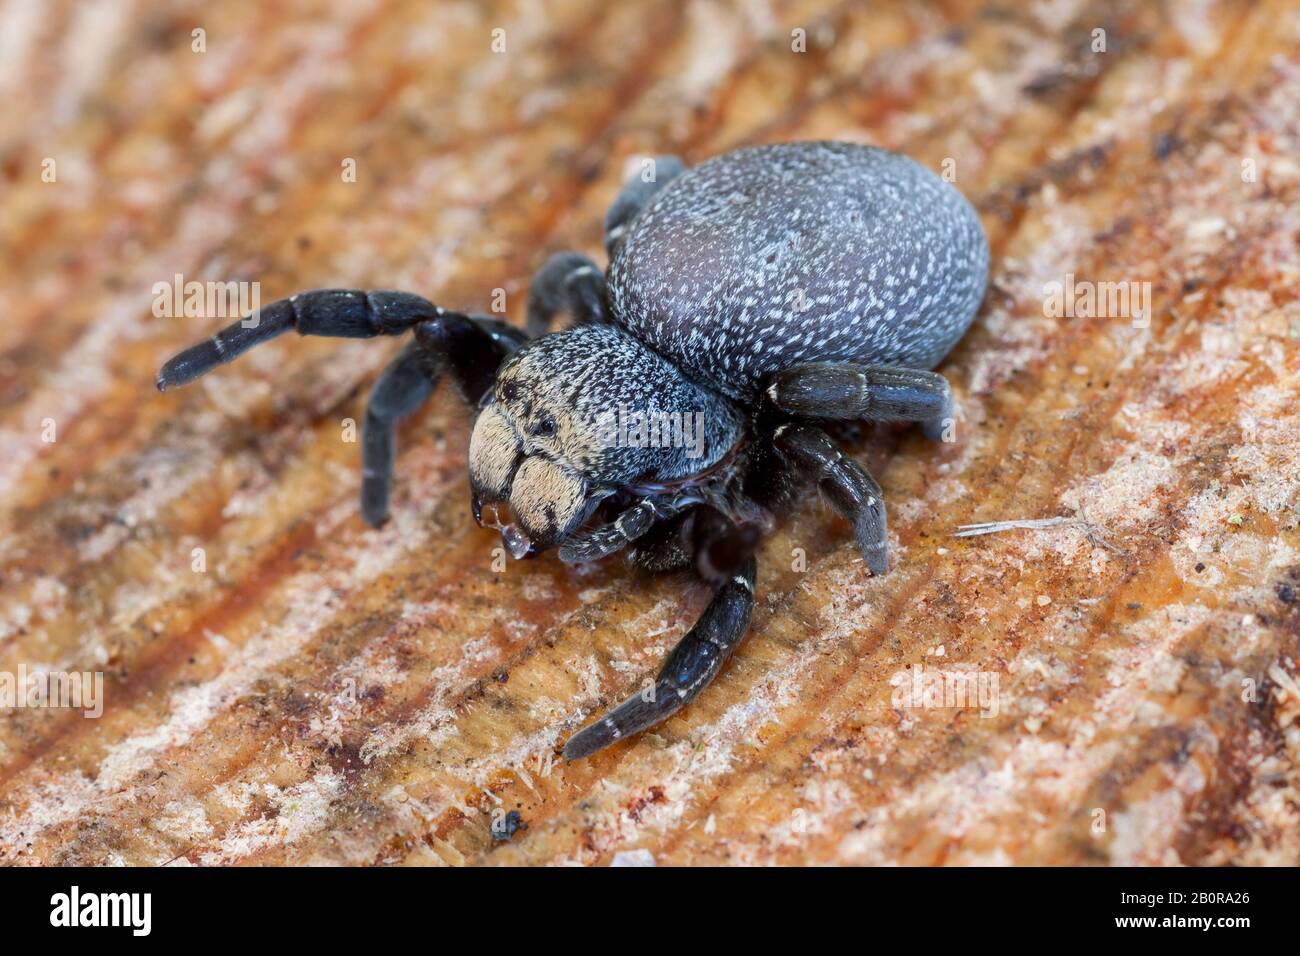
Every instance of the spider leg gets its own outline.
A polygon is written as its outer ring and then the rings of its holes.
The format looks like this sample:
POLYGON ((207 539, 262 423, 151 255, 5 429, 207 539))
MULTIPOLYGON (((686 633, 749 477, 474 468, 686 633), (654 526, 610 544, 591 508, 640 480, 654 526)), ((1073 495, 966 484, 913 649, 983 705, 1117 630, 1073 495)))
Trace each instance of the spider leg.
POLYGON ((415 294, 396 291, 374 291, 319 289, 300 293, 275 302, 220 331, 209 339, 183 351, 166 362, 158 374, 157 385, 160 391, 172 386, 186 384, 217 367, 231 361, 254 346, 270 340, 292 329, 303 335, 357 338, 402 334, 422 321, 465 316, 441 308, 415 294))
POLYGON ((415 412, 431 395, 444 368, 450 371, 463 397, 472 404, 490 388, 501 360, 527 339, 519 330, 496 320, 478 317, 434 320, 417 327, 417 339, 407 345, 381 374, 370 392, 362 433, 363 474, 360 494, 362 516, 367 523, 378 528, 387 518, 395 455, 396 431, 401 421, 415 412))
POLYGON ((654 574, 690 568, 694 563, 694 555, 687 551, 681 532, 682 525, 686 522, 693 521, 694 517, 689 511, 672 519, 656 524, 643 536, 633 543, 627 554, 627 562, 637 568, 654 574))
POLYGON ((603 274, 590 258, 575 252, 562 252, 552 255, 532 279, 528 293, 526 326, 530 335, 535 337, 548 331, 557 312, 568 311, 575 324, 605 321, 605 280, 603 274))
POLYGON ((604 225, 606 250, 611 260, 620 246, 627 227, 653 196, 686 168, 680 157, 665 155, 653 158, 635 175, 625 183, 607 212, 604 225))
POLYGON ((495 382, 497 371, 503 359, 518 349, 528 338, 524 332, 498 320, 480 316, 469 317, 456 313, 445 312, 439 318, 421 322, 415 326, 414 337, 429 362, 449 371, 464 401, 472 406, 477 406, 495 382))
POLYGON ((714 594, 703 615, 670 653, 654 683, 569 739, 564 748, 565 759, 574 760, 590 755, 630 735, 660 723, 689 703, 712 681, 747 631, 753 606, 756 568, 753 552, 757 537, 752 528, 735 526, 711 508, 699 508, 683 526, 683 532, 692 535, 700 573, 717 584, 714 594))
POLYGON ((953 415, 951 390, 946 378, 934 372, 889 365, 840 362, 798 364, 774 375, 766 391, 776 408, 797 416, 823 419, 922 422, 927 436, 941 438, 945 423, 953 415))
POLYGON ((868 567, 873 574, 884 574, 888 569, 886 510, 881 487, 857 462, 845 455, 822 429, 809 424, 787 424, 776 429, 774 442, 778 451, 800 471, 817 481, 824 496, 838 512, 852 522, 858 546, 868 567))
POLYGON ((476 403, 492 384, 501 359, 527 339, 523 332, 488 317, 471 317, 439 307, 418 295, 404 292, 323 289, 304 292, 276 302, 174 356, 158 371, 158 390, 190 382, 247 351, 292 329, 304 335, 361 338, 402 334, 415 328, 415 341, 406 347, 381 375, 371 393, 362 434, 363 474, 360 505, 366 522, 377 526, 386 518, 395 449, 395 430, 401 419, 410 415, 430 396, 442 368, 448 368, 467 402, 476 403))
POLYGON ((362 480, 360 496, 363 520, 376 528, 387 519, 395 455, 396 429, 401 420, 415 412, 431 395, 437 380, 437 369, 430 367, 418 342, 410 342, 380 376, 370 392, 362 432, 362 480))
POLYGON ((680 494, 670 498, 645 497, 625 510, 614 520, 587 531, 574 534, 564 541, 559 550, 559 558, 566 563, 581 563, 595 561, 617 552, 644 535, 657 523, 674 517, 700 502, 700 497, 692 494, 680 494))

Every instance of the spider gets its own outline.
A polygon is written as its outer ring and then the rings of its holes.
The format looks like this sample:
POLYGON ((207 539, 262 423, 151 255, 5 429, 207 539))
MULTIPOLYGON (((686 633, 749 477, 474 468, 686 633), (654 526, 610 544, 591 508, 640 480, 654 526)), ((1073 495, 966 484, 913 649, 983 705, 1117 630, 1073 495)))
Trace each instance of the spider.
POLYGON ((715 677, 748 629, 754 599, 757 544, 811 483, 849 521, 869 572, 888 570, 886 512, 880 485, 819 426, 818 420, 918 422, 937 439, 953 414, 949 383, 932 370, 967 330, 983 298, 990 254, 978 216, 958 191, 913 160, 882 149, 838 142, 799 142, 739 149, 688 168, 675 156, 656 157, 623 187, 604 219, 608 270, 574 251, 552 255, 530 283, 525 331, 492 318, 447 310, 409 292, 323 289, 291 295, 174 357, 158 372, 158 389, 184 384, 283 332, 357 338, 415 333, 372 387, 362 433, 361 515, 374 527, 387 520, 397 424, 420 407, 446 372, 477 413, 469 447, 471 506, 475 522, 497 529, 509 554, 522 559, 555 547, 564 562, 591 562, 625 549, 632 564, 651 571, 691 568, 715 589, 706 610, 671 652, 653 684, 567 740, 564 757, 579 759, 665 720, 692 700, 715 677), (572 319, 569 328, 548 331, 561 312, 572 319))

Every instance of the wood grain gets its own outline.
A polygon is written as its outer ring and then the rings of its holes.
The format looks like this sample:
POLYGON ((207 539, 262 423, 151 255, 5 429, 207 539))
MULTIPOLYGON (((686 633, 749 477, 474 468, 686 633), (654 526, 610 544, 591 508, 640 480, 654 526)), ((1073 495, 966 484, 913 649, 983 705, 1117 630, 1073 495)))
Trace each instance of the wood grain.
POLYGON ((1294 3, 1040 4, 771 2, 259 3, 7 2, 0 6, 0 302, 0 673, 29 668, 106 673, 104 716, 19 707, 0 714, 0 859, 17 864, 603 864, 639 848, 661 863, 1300 864, 1300 599, 1300 12, 1294 3), (530 272, 559 248, 601 255, 600 218, 636 156, 674 151, 692 162, 740 144, 823 137, 884 144, 952 174, 983 215, 994 253, 991 290, 976 326, 945 365, 961 405, 956 442, 935 447, 909 431, 878 429, 857 448, 891 501, 892 573, 868 577, 840 520, 813 499, 762 548, 753 632, 712 690, 658 731, 571 766, 556 755, 567 733, 639 685, 704 606, 705 592, 683 576, 638 576, 618 562, 573 570, 550 556, 492 572, 494 537, 471 522, 465 468, 469 414, 443 392, 403 431, 393 521, 374 532, 357 517, 358 447, 346 435, 393 343, 280 340, 184 391, 153 392, 157 364, 221 320, 153 317, 153 284, 173 278, 259 281, 264 302, 314 286, 410 288, 449 306, 487 310, 499 288, 518 323, 530 272), (1074 281, 1151 283, 1150 317, 1045 315, 1046 285, 1074 281), (996 708, 907 706, 897 695, 914 669, 997 678, 996 708), (963 523, 1055 517, 1050 526, 957 539, 963 523), (516 808, 527 828, 494 843, 492 815, 516 808))

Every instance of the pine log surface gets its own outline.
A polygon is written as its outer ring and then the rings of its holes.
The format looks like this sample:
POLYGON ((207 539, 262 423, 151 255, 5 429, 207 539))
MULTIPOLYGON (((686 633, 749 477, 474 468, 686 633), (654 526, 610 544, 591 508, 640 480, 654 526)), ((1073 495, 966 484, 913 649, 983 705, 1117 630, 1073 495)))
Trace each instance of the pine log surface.
POLYGON ((0 860, 17 864, 587 864, 653 859, 659 864, 1300 864, 1300 31, 1294 2, 996 3, 689 2, 30 2, 5 0, 0 18, 0 673, 27 668, 105 673, 103 717, 29 707, 0 712, 0 860), (990 290, 974 328, 943 365, 960 403, 956 442, 934 445, 909 429, 873 429, 853 452, 882 481, 890 506, 891 573, 870 577, 843 522, 813 496, 762 546, 752 633, 711 689, 658 730, 569 766, 557 754, 568 733, 639 687, 708 600, 689 575, 638 575, 618 560, 572 569, 550 555, 492 570, 496 536, 471 521, 465 462, 471 416, 446 388, 402 429, 392 521, 373 531, 358 518, 359 447, 347 434, 396 342, 282 338, 188 388, 157 394, 152 379, 160 361, 224 323, 152 315, 153 284, 173 278, 259 281, 263 302, 319 286, 412 289, 450 307, 488 312, 501 289, 511 321, 522 322, 528 277, 552 252, 573 247, 602 262, 601 216, 638 156, 675 152, 691 163, 740 145, 815 137, 878 143, 945 170, 981 213, 994 251, 990 290), (1151 283, 1150 319, 1047 315, 1045 286, 1073 281, 1151 283), (900 706, 896 694, 913 669, 997 675, 998 708, 900 706), (1033 519, 1041 525, 959 539, 962 524, 1033 519), (524 824, 509 841, 493 841, 490 822, 514 809, 524 824))

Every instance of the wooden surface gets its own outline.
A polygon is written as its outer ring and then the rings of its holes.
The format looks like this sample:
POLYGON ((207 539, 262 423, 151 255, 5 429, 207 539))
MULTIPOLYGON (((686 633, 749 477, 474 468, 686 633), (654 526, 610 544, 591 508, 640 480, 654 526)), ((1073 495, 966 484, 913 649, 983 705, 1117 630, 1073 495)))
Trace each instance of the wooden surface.
POLYGON ((472 3, 0 3, 0 300, 0 671, 29 667, 106 673, 104 716, 22 708, 0 715, 0 859, 17 863, 608 864, 619 851, 644 850, 659 863, 1299 863, 1300 427, 1300 14, 1293 3, 1040 4, 767 2, 476 4, 472 3), (753 632, 713 688, 659 731, 569 767, 556 748, 586 718, 637 688, 702 608, 706 593, 683 576, 637 577, 618 560, 575 571, 550 556, 492 572, 494 535, 472 525, 465 468, 469 415, 444 392, 403 431, 393 522, 374 532, 357 518, 358 448, 344 433, 394 343, 282 339, 193 387, 158 396, 151 381, 160 361, 222 323, 152 316, 152 284, 172 278, 259 280, 264 302, 312 286, 408 287, 449 306, 486 310, 498 288, 520 322, 528 274, 559 248, 600 254, 600 218, 635 156, 673 151, 693 162, 736 145, 801 138, 842 138, 902 149, 938 171, 947 159, 986 223, 993 251, 992 288, 976 326, 944 366, 962 405, 956 444, 936 446, 907 431, 882 430, 858 448, 891 501, 892 573, 869 578, 841 521, 813 499, 762 548, 753 632), (1066 279, 1152 283, 1151 319, 1045 317, 1044 285, 1066 279), (998 711, 897 706, 891 678, 913 667, 998 675, 998 711), (1045 528, 954 538, 969 522, 1067 517, 1045 528), (490 839, 492 813, 515 808, 526 826, 507 843, 490 839), (791 52, 793 29, 807 30, 807 53, 791 52), (57 160, 57 182, 41 181, 43 159, 57 160), (191 52, 193 28, 206 30, 206 53, 191 52))

